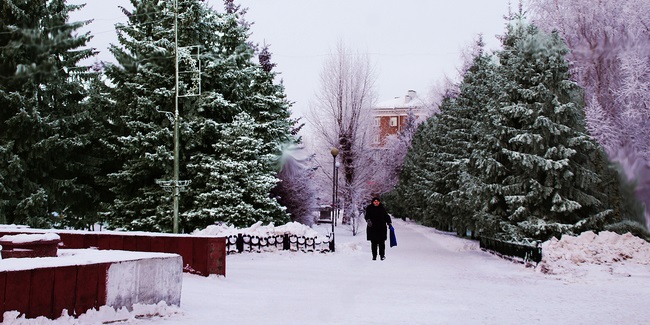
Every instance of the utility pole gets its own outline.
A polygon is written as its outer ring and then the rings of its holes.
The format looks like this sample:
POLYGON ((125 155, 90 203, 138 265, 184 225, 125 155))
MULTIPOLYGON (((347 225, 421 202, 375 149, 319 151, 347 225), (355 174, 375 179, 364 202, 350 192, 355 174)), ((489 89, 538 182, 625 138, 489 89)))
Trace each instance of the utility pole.
POLYGON ((189 180, 180 180, 180 126, 179 97, 185 97, 196 96, 200 95, 201 89, 200 84, 200 53, 199 46, 192 46, 185 48, 179 48, 178 43, 178 0, 174 0, 174 24, 175 58, 175 108, 172 118, 169 113, 164 111, 173 123, 174 131, 173 135, 174 141, 174 145, 173 152, 174 156, 173 169, 173 179, 169 181, 158 180, 157 183, 166 189, 171 190, 173 197, 173 233, 179 233, 179 202, 181 190, 188 186, 192 182, 189 180), (186 71, 190 74, 190 87, 184 90, 187 92, 181 95, 179 87, 179 66, 181 53, 184 61, 188 65, 190 70, 186 71), (194 54, 192 48, 196 51, 194 54))
POLYGON ((174 123, 174 155, 173 178, 173 182, 174 186, 173 191, 173 233, 179 233, 179 220, 178 216, 180 192, 179 185, 179 138, 179 85, 179 64, 178 41, 178 0, 174 0, 174 15, 175 53, 175 100, 174 123))

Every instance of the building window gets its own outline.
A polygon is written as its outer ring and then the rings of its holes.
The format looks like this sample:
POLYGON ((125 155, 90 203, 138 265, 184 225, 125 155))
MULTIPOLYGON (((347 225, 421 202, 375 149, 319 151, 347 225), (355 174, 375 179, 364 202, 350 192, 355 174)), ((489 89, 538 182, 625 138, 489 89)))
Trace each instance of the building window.
POLYGON ((398 118, 396 117, 390 117, 390 126, 394 126, 392 127, 399 125, 397 124, 398 118))
POLYGON ((373 140, 375 144, 379 144, 380 142, 380 136, 379 134, 375 134, 373 140))
POLYGON ((375 117, 374 120, 374 125, 375 127, 379 127, 380 125, 380 119, 379 117, 375 117))

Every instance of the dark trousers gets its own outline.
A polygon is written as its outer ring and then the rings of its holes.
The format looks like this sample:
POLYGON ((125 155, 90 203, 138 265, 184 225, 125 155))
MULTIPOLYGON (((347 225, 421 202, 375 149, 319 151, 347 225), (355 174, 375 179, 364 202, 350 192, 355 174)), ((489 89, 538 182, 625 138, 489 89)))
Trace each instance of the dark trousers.
POLYGON ((385 256, 385 241, 381 240, 380 241, 376 241, 372 240, 371 243, 372 255, 375 259, 377 256, 377 250, 379 250, 379 254, 381 257, 385 256))

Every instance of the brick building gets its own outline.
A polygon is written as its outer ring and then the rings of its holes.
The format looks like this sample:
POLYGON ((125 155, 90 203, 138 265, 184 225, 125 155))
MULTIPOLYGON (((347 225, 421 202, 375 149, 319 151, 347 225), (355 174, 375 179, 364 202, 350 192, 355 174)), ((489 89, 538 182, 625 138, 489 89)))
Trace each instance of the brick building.
POLYGON ((386 137, 396 134, 401 131, 406 122, 409 112, 411 112, 418 118, 424 117, 426 106, 424 102, 418 96, 415 90, 408 90, 407 94, 402 96, 376 104, 373 110, 375 132, 373 140, 374 145, 380 147, 384 145, 386 137))

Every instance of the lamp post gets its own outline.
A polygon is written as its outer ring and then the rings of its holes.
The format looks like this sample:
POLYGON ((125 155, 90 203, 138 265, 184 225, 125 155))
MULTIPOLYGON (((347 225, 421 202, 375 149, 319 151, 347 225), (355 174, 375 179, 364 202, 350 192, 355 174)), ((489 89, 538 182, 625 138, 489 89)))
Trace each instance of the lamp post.
POLYGON ((335 163, 334 184, 335 189, 334 194, 335 192, 334 200, 335 204, 333 205, 336 207, 335 212, 334 224, 336 227, 340 212, 340 210, 338 196, 338 182, 339 178, 338 176, 340 164, 337 162, 335 163))
POLYGON ((332 237, 330 241, 330 251, 333 252, 335 251, 335 239, 334 230, 336 214, 335 215, 336 197, 336 183, 337 179, 336 170, 336 157, 339 153, 339 151, 336 147, 331 149, 331 154, 333 158, 333 169, 332 178, 333 176, 332 185, 332 208, 331 213, 332 221, 332 237))

